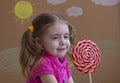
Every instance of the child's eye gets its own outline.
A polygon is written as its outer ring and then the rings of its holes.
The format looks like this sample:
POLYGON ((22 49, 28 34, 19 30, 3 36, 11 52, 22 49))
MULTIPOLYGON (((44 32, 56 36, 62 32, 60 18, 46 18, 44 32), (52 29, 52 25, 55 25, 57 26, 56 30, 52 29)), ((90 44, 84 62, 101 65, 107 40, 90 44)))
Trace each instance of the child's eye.
POLYGON ((69 39, 69 36, 67 35, 68 36, 64 36, 65 39, 69 39))
POLYGON ((52 39, 58 39, 60 37, 52 37, 52 39))

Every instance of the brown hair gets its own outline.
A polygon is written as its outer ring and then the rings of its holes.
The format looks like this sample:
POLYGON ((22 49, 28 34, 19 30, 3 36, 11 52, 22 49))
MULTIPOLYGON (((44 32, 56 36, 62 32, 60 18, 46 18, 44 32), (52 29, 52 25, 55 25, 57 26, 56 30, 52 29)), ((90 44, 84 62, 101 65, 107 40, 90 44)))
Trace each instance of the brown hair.
POLYGON ((30 70, 30 68, 31 64, 32 64, 37 60, 41 58, 42 54, 42 47, 41 49, 39 45, 36 45, 36 43, 35 39, 37 38, 41 38, 42 36, 49 26, 52 26, 55 22, 59 20, 59 21, 63 21, 63 22, 67 23, 67 24, 69 28, 70 38, 71 48, 74 46, 71 46, 75 44, 75 31, 73 27, 74 26, 72 26, 67 22, 63 16, 57 13, 53 12, 45 12, 47 13, 43 13, 39 15, 33 20, 32 25, 34 27, 34 31, 32 32, 28 31, 30 30, 25 31, 22 37, 20 54, 20 62, 22 69, 22 71, 25 77, 26 76, 29 74, 30 70))

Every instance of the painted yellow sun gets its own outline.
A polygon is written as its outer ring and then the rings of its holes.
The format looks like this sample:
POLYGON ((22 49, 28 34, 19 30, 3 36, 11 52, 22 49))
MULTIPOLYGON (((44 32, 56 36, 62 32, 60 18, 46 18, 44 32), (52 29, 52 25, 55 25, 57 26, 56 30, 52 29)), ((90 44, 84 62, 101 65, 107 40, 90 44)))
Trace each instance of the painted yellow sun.
POLYGON ((33 9, 33 8, 32 4, 28 1, 22 0, 24 1, 19 1, 15 4, 14 9, 14 14, 15 14, 17 18, 21 20, 21 24, 23 24, 23 20, 29 19, 32 15, 33 9))

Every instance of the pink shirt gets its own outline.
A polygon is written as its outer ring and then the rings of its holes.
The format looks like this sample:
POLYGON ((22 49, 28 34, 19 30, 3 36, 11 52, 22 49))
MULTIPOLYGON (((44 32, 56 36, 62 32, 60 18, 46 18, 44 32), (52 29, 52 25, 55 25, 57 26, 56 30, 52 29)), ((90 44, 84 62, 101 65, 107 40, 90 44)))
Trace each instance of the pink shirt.
POLYGON ((42 62, 40 64, 35 70, 36 71, 31 72, 31 74, 29 78, 27 79, 26 83, 42 83, 41 79, 39 77, 40 75, 45 74, 49 74, 54 75, 56 79, 58 82, 59 83, 68 83, 68 80, 71 75, 70 69, 69 69, 67 65, 67 61, 65 57, 63 57, 59 58, 59 60, 54 56, 46 53, 44 57, 42 62))

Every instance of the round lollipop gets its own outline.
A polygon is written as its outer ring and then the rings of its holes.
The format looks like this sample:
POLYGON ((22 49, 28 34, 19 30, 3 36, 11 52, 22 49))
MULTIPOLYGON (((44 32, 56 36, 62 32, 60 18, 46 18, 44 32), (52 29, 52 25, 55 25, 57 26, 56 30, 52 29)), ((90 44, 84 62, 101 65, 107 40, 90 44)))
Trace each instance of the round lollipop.
MULTIPOLYGON (((73 50, 72 56, 73 58, 73 62, 77 69, 81 72, 85 73, 85 74, 89 73, 90 75, 90 73, 95 71, 98 66, 100 62, 100 53, 99 49, 95 43, 90 40, 81 40, 83 41, 79 41, 75 46, 73 50)), ((92 83, 91 74, 90 76, 91 82, 89 83, 92 83)))

